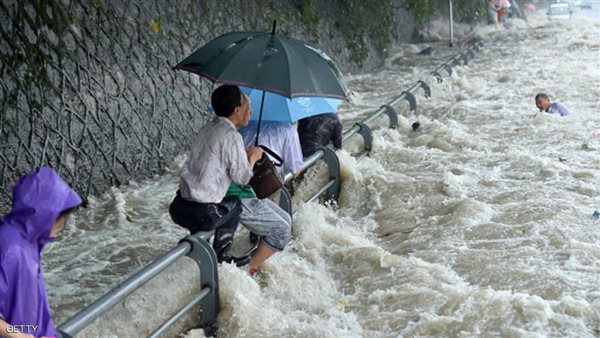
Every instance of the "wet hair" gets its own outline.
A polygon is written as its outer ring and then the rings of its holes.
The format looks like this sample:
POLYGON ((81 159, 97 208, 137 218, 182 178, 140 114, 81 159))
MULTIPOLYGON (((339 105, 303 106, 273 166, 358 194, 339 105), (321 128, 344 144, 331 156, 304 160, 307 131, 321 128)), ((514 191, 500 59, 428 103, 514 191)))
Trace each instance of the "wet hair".
POLYGON ((225 84, 219 87, 212 93, 211 98, 211 104, 213 108, 216 115, 223 117, 228 117, 232 114, 236 107, 241 106, 242 102, 242 93, 238 86, 225 84))
POLYGON ((538 93, 535 97, 535 102, 537 102, 539 98, 541 98, 549 100, 549 98, 547 94, 543 93, 538 93))

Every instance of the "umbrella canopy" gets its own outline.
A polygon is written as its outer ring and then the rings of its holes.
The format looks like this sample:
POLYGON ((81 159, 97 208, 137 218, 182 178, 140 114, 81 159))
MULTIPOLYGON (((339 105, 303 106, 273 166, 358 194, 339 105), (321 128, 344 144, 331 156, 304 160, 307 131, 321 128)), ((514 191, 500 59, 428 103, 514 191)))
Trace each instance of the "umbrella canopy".
POLYGON ((303 118, 315 115, 337 111, 339 104, 344 100, 324 97, 311 96, 295 97, 291 99, 281 95, 257 89, 246 87, 240 87, 241 91, 248 95, 252 103, 253 111, 257 113, 251 115, 251 120, 258 120, 260 111, 263 93, 265 93, 264 103, 262 104, 263 110, 262 120, 271 121, 294 122, 303 118))
POLYGON ((221 35, 197 50, 173 68, 189 71, 201 75, 216 83, 232 84, 260 89, 292 98, 300 96, 319 96, 347 100, 347 90, 338 77, 338 72, 330 58, 323 52, 298 40, 276 34, 274 25, 272 33, 258 32, 233 32, 221 35))

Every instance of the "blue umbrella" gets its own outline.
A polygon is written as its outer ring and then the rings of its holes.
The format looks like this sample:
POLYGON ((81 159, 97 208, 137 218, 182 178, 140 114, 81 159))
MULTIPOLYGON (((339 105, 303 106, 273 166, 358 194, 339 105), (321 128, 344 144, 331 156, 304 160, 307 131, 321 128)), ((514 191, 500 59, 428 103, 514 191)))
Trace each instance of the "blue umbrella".
MULTIPOLYGON (((306 117, 337 111, 339 104, 344 100, 331 98, 315 96, 308 96, 289 98, 281 95, 266 91, 263 104, 262 120, 269 121, 293 122, 306 117)), ((252 108, 255 113, 251 115, 251 120, 259 120, 263 90, 240 86, 241 91, 248 95, 252 103, 252 108)))

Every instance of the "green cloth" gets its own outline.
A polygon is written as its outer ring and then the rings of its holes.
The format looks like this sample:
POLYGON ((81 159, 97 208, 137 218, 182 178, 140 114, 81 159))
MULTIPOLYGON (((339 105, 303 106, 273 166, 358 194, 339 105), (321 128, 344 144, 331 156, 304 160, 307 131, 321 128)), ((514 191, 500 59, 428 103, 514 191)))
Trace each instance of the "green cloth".
POLYGON ((240 199, 247 198, 256 198, 256 195, 254 191, 250 185, 245 186, 241 186, 235 183, 236 182, 231 182, 231 183, 226 194, 226 196, 236 196, 240 198, 240 199))

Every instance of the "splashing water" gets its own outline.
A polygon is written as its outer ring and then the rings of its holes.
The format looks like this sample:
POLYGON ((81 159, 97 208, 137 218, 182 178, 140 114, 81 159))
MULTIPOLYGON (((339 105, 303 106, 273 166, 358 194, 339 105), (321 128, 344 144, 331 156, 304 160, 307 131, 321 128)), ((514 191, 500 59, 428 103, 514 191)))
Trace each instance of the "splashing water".
MULTIPOLYGON (((418 114, 400 116, 399 129, 387 129, 385 117, 376 123, 372 155, 358 162, 345 149, 339 152, 343 181, 338 210, 313 203, 299 204, 294 220, 294 238, 286 249, 266 262, 263 274, 253 280, 245 271, 226 264, 220 268, 220 337, 266 337, 299 336, 334 337, 459 336, 565 336, 592 337, 600 335, 600 224, 589 216, 600 207, 600 138, 595 135, 600 127, 600 22, 581 17, 562 23, 548 23, 542 15, 531 15, 529 21, 510 20, 504 28, 480 27, 470 34, 484 40, 485 48, 466 66, 457 67, 442 83, 432 83, 432 98, 418 97, 418 114), (552 99, 566 103, 574 112, 569 118, 535 112, 534 95, 545 91, 552 99), (410 127, 417 119, 422 127, 417 132, 410 127)), ((171 222, 167 210, 176 189, 183 157, 161 176, 111 191, 94 199, 45 254, 46 277, 57 324, 172 247, 187 233, 171 222)), ((441 42, 399 46, 378 73, 345 76, 354 93, 353 104, 339 111, 346 128, 389 101, 456 53, 441 42), (417 52, 431 46, 437 52, 424 57, 417 52)), ((195 284, 192 275, 183 268, 158 281, 160 290, 175 299, 182 293, 169 286, 195 284)), ((121 310, 124 316, 143 318, 163 307, 163 300, 150 297, 144 305, 121 310)), ((113 329, 116 336, 135 336, 153 328, 153 322, 144 327, 113 329)), ((203 337, 202 330, 192 330, 187 337, 203 337)), ((309 183, 301 189, 317 189, 309 183)))

